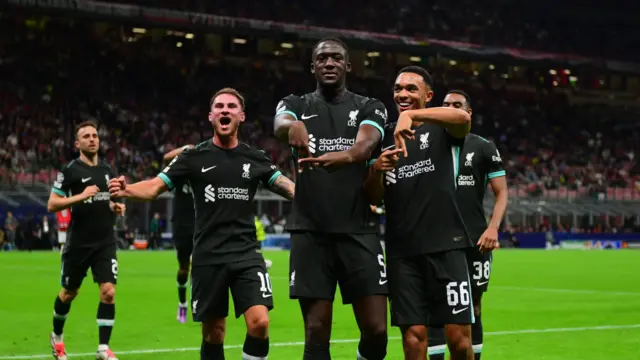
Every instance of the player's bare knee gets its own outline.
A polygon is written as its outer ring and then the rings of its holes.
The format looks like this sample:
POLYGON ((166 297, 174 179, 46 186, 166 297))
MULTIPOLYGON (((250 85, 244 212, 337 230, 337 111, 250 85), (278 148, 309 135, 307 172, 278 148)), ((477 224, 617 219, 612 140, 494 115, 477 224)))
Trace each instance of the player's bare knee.
POLYGON ((315 343, 320 343, 329 342, 330 338, 331 326, 331 321, 325 317, 319 316, 308 316, 305 320, 305 331, 306 339, 315 343))
POLYGON ((268 336, 269 320, 268 316, 266 313, 259 316, 255 316, 251 319, 247 321, 247 333, 252 336, 256 338, 265 338, 268 336))
POLYGON ((188 276, 189 270, 189 263, 185 264, 180 264, 178 271, 178 275, 183 276, 188 276))
POLYGON ((471 335, 471 331, 470 326, 466 325, 446 325, 446 338, 448 347, 452 355, 459 355, 466 354, 471 350, 472 346, 471 335))
POLYGON ((115 299, 115 287, 113 284, 109 283, 105 283, 100 285, 100 298, 101 302, 108 304, 110 304, 114 303, 115 299))
POLYGON ((223 344, 226 333, 226 322, 224 318, 221 319, 214 319, 206 321, 202 323, 202 331, 203 339, 207 342, 213 344, 223 344))
POLYGON ((407 328, 404 328, 402 333, 403 341, 403 345, 405 349, 417 350, 419 349, 426 348, 427 344, 427 334, 426 330, 424 326, 411 326, 407 328))
POLYGON ((66 304, 71 302, 77 297, 78 293, 78 289, 72 290, 64 289, 63 287, 59 293, 59 295, 58 295, 62 302, 66 304))
POLYGON ((386 341, 387 337, 387 326, 386 322, 380 321, 374 321, 369 323, 366 327, 362 328, 362 333, 363 337, 371 339, 375 339, 379 341, 386 341))

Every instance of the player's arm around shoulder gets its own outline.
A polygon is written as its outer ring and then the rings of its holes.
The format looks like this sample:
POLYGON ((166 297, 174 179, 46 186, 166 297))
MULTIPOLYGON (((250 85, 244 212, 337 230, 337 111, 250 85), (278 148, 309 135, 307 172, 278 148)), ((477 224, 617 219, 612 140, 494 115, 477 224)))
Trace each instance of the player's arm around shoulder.
POLYGON ((47 211, 54 213, 66 209, 72 206, 96 195, 99 190, 97 186, 93 185, 87 186, 82 193, 68 197, 67 195, 71 186, 76 180, 68 166, 58 174, 56 179, 54 182, 47 205, 47 211))

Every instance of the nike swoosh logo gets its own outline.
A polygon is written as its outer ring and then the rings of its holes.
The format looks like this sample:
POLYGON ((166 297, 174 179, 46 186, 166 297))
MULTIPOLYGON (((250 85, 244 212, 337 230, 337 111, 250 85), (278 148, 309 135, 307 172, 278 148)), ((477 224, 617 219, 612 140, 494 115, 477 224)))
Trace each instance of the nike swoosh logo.
POLYGON ((82 178, 82 183, 86 183, 87 181, 91 180, 91 177, 87 178, 82 178))
POLYGON ((272 297, 272 294, 268 294, 264 293, 262 295, 263 298, 267 298, 272 297))
POLYGON ((488 281, 483 281, 485 282, 477 282, 477 286, 481 286, 488 283, 488 281))
POLYGON ((202 167, 201 172, 202 170, 202 173, 206 172, 216 167, 217 166, 211 166, 213 167, 206 168, 202 167))
POLYGON ((383 285, 387 283, 388 280, 384 280, 380 279, 379 281, 379 285, 383 285))
POLYGON ((301 117, 302 120, 310 119, 311 118, 319 116, 317 114, 313 115, 306 116, 304 113, 301 117))
POLYGON ((464 307, 466 308, 458 309, 453 309, 451 313, 455 315, 460 313, 468 309, 468 307, 464 307))

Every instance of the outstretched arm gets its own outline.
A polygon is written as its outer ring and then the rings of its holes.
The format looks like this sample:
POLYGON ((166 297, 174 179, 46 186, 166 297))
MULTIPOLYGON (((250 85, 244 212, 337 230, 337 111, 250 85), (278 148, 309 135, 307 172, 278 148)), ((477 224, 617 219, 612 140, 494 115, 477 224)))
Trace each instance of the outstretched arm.
POLYGON ((277 176, 277 177, 273 183, 269 186, 269 190, 277 194, 282 196, 291 201, 293 200, 295 193, 295 183, 285 176, 281 174, 277 176))

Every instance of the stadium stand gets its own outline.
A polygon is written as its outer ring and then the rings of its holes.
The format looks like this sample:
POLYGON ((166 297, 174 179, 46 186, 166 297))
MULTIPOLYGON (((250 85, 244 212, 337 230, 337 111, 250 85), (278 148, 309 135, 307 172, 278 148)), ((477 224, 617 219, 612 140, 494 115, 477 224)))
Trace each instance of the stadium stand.
MULTIPOLYGON (((218 1, 120 1, 132 6, 149 5, 236 17, 300 23, 299 19, 316 19, 302 24, 366 30, 352 46, 354 69, 348 85, 355 91, 382 99, 393 113, 389 94, 394 71, 410 62, 424 65, 434 74, 437 106, 446 90, 460 87, 472 95, 474 112, 473 131, 496 142, 506 164, 511 194, 510 222, 541 225, 549 221, 560 224, 577 223, 578 216, 605 214, 604 223, 629 224, 625 219, 633 215, 639 199, 636 154, 640 139, 637 126, 639 81, 637 68, 628 67, 626 72, 610 70, 621 62, 594 67, 583 56, 622 58, 623 51, 638 33, 627 33, 620 39, 615 36, 627 23, 623 16, 613 30, 592 36, 590 1, 579 18, 564 19, 572 24, 557 25, 554 20, 571 10, 562 7, 548 17, 539 17, 544 5, 528 4, 532 13, 476 2, 456 3, 457 12, 445 1, 408 2, 396 7, 393 1, 364 14, 347 13, 337 16, 332 12, 334 1, 327 0, 290 7, 283 2, 246 6, 238 2, 219 7, 218 1), (456 51, 443 50, 444 44, 453 48, 460 41, 545 51, 538 56, 549 59, 555 51, 576 53, 550 61, 537 62, 531 53, 512 52, 512 56, 461 53, 462 42, 456 51), (366 39, 376 37, 369 31, 443 40, 432 47, 415 47, 416 42, 404 49, 366 39), (489 27, 479 32, 479 22, 489 27)), ((309 49, 317 35, 295 37, 271 32, 249 32, 234 21, 234 31, 209 31, 200 27, 152 24, 153 19, 138 19, 124 26, 115 11, 98 19, 79 18, 72 10, 47 17, 24 6, 10 16, 3 15, 0 30, 0 177, 4 190, 0 198, 4 210, 19 204, 32 204, 28 211, 38 215, 56 171, 73 157, 73 124, 90 118, 99 121, 104 158, 113 167, 133 180, 154 176, 161 167, 161 153, 182 144, 198 142, 212 134, 205 115, 212 90, 231 84, 246 94, 249 119, 242 128, 243 139, 268 151, 281 168, 292 171, 289 151, 272 138, 272 118, 277 100, 288 93, 300 93, 313 87, 313 79, 308 73, 309 49)), ((494 48, 477 46, 475 53, 494 48)), ((608 16, 599 16, 601 22, 613 20, 608 16)), ((282 215, 282 204, 275 211, 282 215)))

